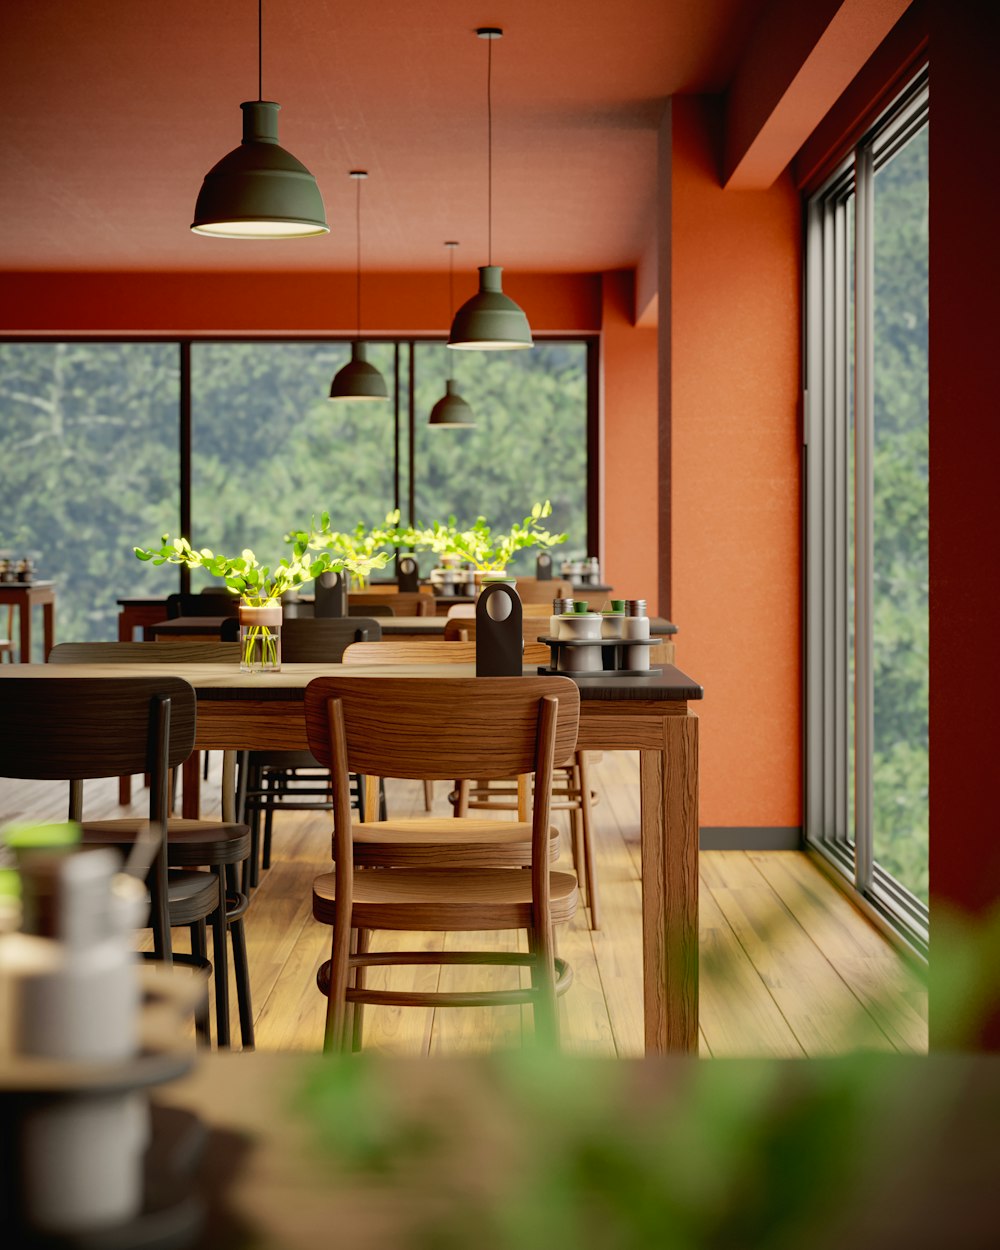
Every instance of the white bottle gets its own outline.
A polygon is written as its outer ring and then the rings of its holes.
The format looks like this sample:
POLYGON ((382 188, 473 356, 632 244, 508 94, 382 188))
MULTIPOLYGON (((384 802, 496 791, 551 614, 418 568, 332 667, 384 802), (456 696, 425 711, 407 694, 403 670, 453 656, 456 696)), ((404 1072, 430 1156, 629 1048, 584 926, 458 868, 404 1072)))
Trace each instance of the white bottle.
MULTIPOLYGON (((24 924, 28 931, 0 937, 0 1047, 14 1063, 17 1056, 115 1066, 134 1056, 138 1048, 139 985, 132 936, 149 906, 142 883, 117 873, 121 858, 113 850, 94 850, 71 855, 29 857, 20 864, 24 886, 24 924)), ((83 1233, 122 1224, 138 1215, 143 1200, 142 1158, 149 1139, 149 1103, 144 1093, 127 1091, 100 1096, 77 1093, 28 1109, 21 1123, 24 1217, 30 1227, 51 1234, 83 1233)))
MULTIPOLYGON (((649 639, 650 629, 645 600, 627 600, 625 606, 626 613, 622 635, 624 639, 649 639)), ((646 671, 650 668, 649 645, 626 647, 625 665, 628 670, 637 671, 646 671)))

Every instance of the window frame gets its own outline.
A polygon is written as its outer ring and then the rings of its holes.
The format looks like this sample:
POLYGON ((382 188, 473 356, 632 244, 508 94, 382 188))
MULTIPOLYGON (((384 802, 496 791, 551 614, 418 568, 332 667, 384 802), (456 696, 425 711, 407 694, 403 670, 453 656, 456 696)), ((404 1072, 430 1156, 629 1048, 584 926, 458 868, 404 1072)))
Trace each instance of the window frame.
POLYGON ((807 847, 823 857, 909 946, 926 957, 928 942, 928 907, 874 861, 873 768, 874 719, 873 522, 874 480, 874 176, 929 120, 928 72, 925 66, 864 134, 853 149, 805 204, 804 388, 804 836, 807 847), (848 248, 852 226, 854 253, 852 268, 848 248))

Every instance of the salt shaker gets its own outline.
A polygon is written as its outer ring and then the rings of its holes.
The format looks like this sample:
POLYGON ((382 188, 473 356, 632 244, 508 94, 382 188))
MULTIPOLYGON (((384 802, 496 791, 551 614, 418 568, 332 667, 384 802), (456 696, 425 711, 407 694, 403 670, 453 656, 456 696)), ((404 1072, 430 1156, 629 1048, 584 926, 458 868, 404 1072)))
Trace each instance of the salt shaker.
MULTIPOLYGON (((623 639, 648 639, 650 635, 649 619, 646 613, 646 601, 642 599, 625 600, 625 618, 623 622, 622 635, 623 639)), ((626 648, 626 665, 629 670, 648 670, 650 665, 649 654, 650 649, 646 644, 626 648)))

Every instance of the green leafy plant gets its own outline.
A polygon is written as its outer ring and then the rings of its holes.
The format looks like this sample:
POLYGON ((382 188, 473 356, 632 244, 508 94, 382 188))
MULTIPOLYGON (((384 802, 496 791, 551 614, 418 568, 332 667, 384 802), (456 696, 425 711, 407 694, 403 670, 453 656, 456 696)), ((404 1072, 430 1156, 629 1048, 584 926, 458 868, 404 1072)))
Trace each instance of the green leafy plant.
MULTIPOLYGON (((141 560, 160 565, 167 563, 182 565, 192 569, 203 569, 212 575, 224 579, 227 588, 250 607, 276 606, 283 594, 314 579, 324 572, 346 572, 351 575, 366 575, 374 567, 384 567, 388 556, 321 551, 314 555, 303 542, 295 540, 289 557, 284 557, 273 567, 261 564, 252 550, 246 548, 236 557, 218 555, 206 547, 196 551, 184 537, 172 539, 164 534, 159 548, 133 548, 135 555, 141 560)), ((252 627, 244 641, 244 661, 251 668, 253 658, 259 654, 266 666, 275 662, 277 654, 276 641, 268 625, 252 627)))
POLYGON ((398 509, 386 515, 385 522, 370 527, 361 521, 350 531, 339 531, 330 529, 330 516, 328 512, 322 512, 318 528, 314 521, 310 530, 291 531, 285 537, 299 552, 316 551, 342 561, 355 589, 363 589, 369 572, 376 568, 384 568, 394 547, 411 545, 406 538, 409 528, 399 526, 400 514, 398 509))
POLYGON ((436 522, 431 527, 411 529, 404 540, 407 545, 431 550, 441 555, 452 556, 469 563, 480 572, 497 572, 503 570, 518 551, 531 547, 547 548, 567 540, 567 534, 554 534, 544 528, 540 523, 552 513, 551 503, 547 500, 533 506, 530 514, 506 531, 496 532, 483 516, 478 517, 470 529, 457 529, 454 516, 445 523, 436 522))

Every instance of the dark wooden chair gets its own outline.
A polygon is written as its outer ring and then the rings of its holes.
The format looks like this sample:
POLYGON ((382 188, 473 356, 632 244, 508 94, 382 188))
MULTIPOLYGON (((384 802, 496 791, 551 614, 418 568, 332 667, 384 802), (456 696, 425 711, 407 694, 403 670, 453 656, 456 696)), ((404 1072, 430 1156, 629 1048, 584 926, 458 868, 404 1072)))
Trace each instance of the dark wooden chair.
MULTIPOLYGON (((248 906, 246 867, 251 851, 250 829, 244 824, 170 817, 167 823, 167 857, 170 868, 206 868, 212 875, 217 901, 224 900, 223 911, 212 915, 214 979, 218 1045, 230 1045, 229 994, 227 931, 232 945, 241 1038, 244 1049, 254 1048, 254 1029, 243 919, 248 906)), ((152 663, 166 666, 177 663, 239 663, 239 647, 235 644, 184 642, 166 644, 97 642, 57 644, 49 655, 52 664, 152 663)), ((116 846, 125 851, 137 836, 142 821, 127 819, 84 822, 84 842, 116 846)), ((181 760, 170 765, 174 769, 192 754, 190 747, 181 760)))
MULTIPOLYGON (((313 915, 332 928, 331 961, 320 969, 317 983, 329 997, 324 1048, 332 1050, 360 1044, 360 1004, 446 1006, 530 1003, 538 1036, 558 1041, 557 995, 570 986, 572 971, 555 953, 554 924, 569 922, 576 908, 577 888, 573 875, 549 871, 549 798, 553 765, 573 756, 579 719, 579 691, 571 680, 559 677, 513 678, 359 678, 330 676, 311 681, 305 693, 306 731, 314 757, 332 769, 335 870, 317 877, 313 886, 313 915), (530 871, 499 867, 442 867, 390 866, 374 870, 356 868, 348 776, 351 770, 370 775, 444 780, 459 776, 506 777, 528 772, 536 773, 532 810, 530 871), (368 965, 422 964, 508 964, 531 969, 530 988, 455 992, 370 990, 365 988, 364 971, 368 965), (525 929, 528 936, 528 953, 435 950, 370 953, 369 934, 378 929, 445 932, 525 929), (354 1009, 353 1029, 349 1029, 348 1004, 354 1009)), ((460 821, 445 817, 440 822, 442 834, 460 821)))
MULTIPOLYGON (((69 817, 81 820, 84 780, 147 771, 151 777, 148 819, 101 823, 106 836, 95 840, 92 827, 84 824, 85 842, 113 845, 127 853, 149 823, 158 846, 147 878, 151 899, 149 920, 153 933, 153 957, 171 963, 176 958, 208 969, 206 920, 215 924, 216 973, 225 950, 225 923, 217 924, 219 913, 225 914, 225 886, 218 873, 190 871, 189 860, 171 855, 168 809, 168 773, 191 753, 195 728, 195 694, 190 684, 175 676, 155 677, 50 677, 34 679, 0 678, 0 765, 4 776, 40 780, 64 780, 70 783, 69 817), (174 956, 170 928, 187 926, 191 933, 192 956, 174 956)), ((199 1034, 208 1038, 207 1014, 198 1012, 199 1034)))
POLYGON ((175 592, 167 596, 165 605, 167 619, 176 619, 180 617, 219 617, 238 616, 240 597, 227 591, 220 591, 213 588, 197 594, 175 592))

